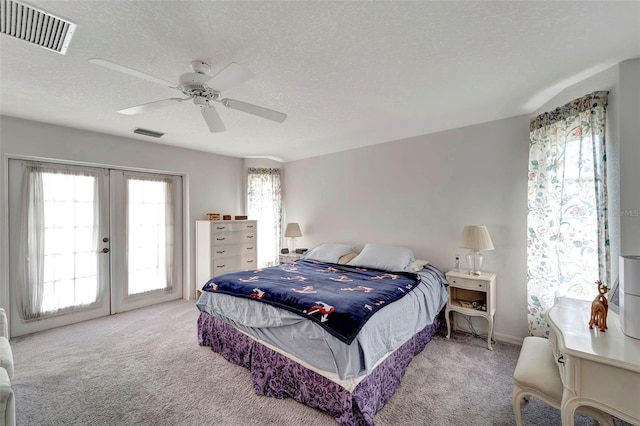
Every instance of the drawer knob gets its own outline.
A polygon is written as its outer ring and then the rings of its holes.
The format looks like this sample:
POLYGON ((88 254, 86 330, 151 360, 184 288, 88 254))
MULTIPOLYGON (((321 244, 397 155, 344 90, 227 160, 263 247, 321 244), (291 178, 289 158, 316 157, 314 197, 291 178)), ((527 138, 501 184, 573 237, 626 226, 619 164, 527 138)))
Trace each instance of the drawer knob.
POLYGON ((225 250, 222 250, 220 251, 215 252, 219 254, 225 253, 225 250))
POLYGON ((247 263, 252 263, 255 261, 253 260, 248 260, 247 263))
POLYGON ((253 250, 255 248, 253 247, 248 247, 245 249, 249 250, 253 250))
POLYGON ((227 266, 224 264, 222 265, 218 265, 217 268, 223 268, 227 266))
POLYGON ((246 237, 250 239, 254 237, 253 235, 249 235, 249 236, 246 237))
POLYGON ((255 226, 251 225, 247 225, 247 228, 251 229, 252 228, 255 226))
POLYGON ((216 238, 217 241, 222 241, 226 239, 227 238, 221 237, 223 238, 216 238))

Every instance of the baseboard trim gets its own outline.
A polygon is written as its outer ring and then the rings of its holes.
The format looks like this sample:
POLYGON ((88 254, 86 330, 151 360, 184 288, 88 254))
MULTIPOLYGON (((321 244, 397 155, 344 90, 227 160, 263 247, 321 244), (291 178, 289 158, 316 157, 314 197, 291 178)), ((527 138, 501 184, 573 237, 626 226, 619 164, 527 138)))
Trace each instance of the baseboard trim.
MULTIPOLYGON (((518 337, 513 336, 502 333, 494 332, 494 340, 502 342, 512 344, 519 346, 521 346, 523 342, 524 338, 518 337)), ((452 332, 458 331, 468 333, 474 333, 470 328, 466 327, 466 324, 462 324, 459 322, 455 331, 453 329, 452 332)), ((488 333, 488 329, 478 328, 474 327, 477 334, 486 336, 488 333)))

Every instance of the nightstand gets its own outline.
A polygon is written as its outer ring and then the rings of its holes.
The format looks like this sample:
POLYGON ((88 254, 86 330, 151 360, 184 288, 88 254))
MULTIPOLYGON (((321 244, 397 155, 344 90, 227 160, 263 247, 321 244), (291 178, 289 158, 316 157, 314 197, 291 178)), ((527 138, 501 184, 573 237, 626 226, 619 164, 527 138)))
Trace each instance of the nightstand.
POLYGON ((457 312, 469 316, 478 316, 486 318, 488 322, 488 330, 487 345, 489 350, 493 350, 491 344, 494 333, 494 320, 496 300, 496 294, 495 290, 496 280, 496 273, 484 272, 480 275, 472 275, 467 272, 453 270, 446 273, 446 277, 449 284, 448 290, 449 296, 445 311, 447 327, 447 338, 449 338, 451 333, 450 312, 457 312), (482 310, 471 307, 465 307, 477 301, 482 301, 481 306, 486 306, 486 310, 482 310))
POLYGON ((291 264, 300 259, 302 255, 298 253, 289 253, 287 254, 280 254, 279 257, 279 263, 282 264, 291 264))

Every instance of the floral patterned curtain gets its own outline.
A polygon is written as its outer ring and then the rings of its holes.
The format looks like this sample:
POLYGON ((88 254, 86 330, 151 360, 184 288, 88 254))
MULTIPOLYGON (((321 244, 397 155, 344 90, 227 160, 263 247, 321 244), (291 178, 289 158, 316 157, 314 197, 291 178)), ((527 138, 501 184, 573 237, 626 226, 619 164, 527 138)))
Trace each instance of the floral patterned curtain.
POLYGON ((529 331, 531 335, 548 336, 549 332, 545 317, 547 311, 554 303, 555 297, 564 296, 588 300, 593 299, 597 293, 596 281, 600 280, 606 285, 610 285, 610 264, 606 177, 605 122, 608 91, 598 91, 583 97, 531 120, 528 180, 528 309, 529 331))
POLYGON ((247 213, 250 219, 258 219, 258 254, 259 266, 273 266, 278 264, 278 254, 280 249, 282 210, 280 169, 274 168, 249 168, 248 173, 247 204, 247 213))

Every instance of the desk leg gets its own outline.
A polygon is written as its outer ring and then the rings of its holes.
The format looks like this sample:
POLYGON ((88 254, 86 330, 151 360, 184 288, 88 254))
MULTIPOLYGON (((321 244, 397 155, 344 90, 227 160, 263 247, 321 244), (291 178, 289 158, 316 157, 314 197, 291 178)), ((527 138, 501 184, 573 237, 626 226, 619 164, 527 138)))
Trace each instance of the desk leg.
POLYGON ((447 327, 447 334, 446 338, 449 339, 450 337, 451 330, 450 317, 452 311, 449 311, 447 308, 445 311, 445 316, 447 327))
POLYGON ((561 403, 561 416, 562 426, 574 426, 575 411, 576 411, 578 405, 575 402, 574 395, 565 388, 563 392, 563 395, 561 403))

